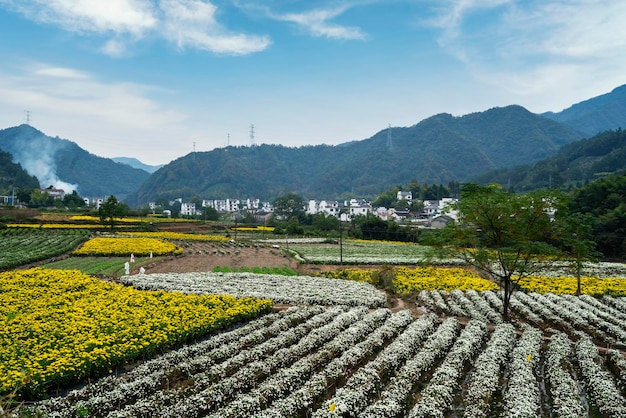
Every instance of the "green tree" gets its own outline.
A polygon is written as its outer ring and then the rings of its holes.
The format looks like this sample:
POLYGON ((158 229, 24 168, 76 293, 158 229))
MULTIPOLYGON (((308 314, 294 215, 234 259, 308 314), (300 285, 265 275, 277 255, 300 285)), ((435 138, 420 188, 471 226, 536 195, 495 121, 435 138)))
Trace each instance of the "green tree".
POLYGON ((85 204, 84 200, 75 190, 71 192, 73 193, 67 194, 65 195, 62 200, 63 204, 71 209, 74 209, 79 207, 83 207, 85 204))
POLYGON ((114 195, 111 195, 100 207, 98 210, 100 221, 103 225, 108 225, 112 230, 116 223, 116 218, 124 216, 128 211, 128 206, 123 203, 118 201, 114 195))
POLYGON ((595 261, 601 254, 596 251, 596 243, 593 239, 593 226, 595 219, 592 215, 580 213, 572 213, 567 216, 561 217, 557 220, 556 226, 558 230, 561 242, 561 246, 565 256, 571 263, 577 279, 577 287, 576 294, 578 297, 581 293, 581 274, 585 261, 595 261))
POLYGON ((288 193, 287 195, 281 196, 275 199, 273 203, 275 215, 281 218, 285 219, 289 219, 294 216, 299 218, 304 215, 305 211, 305 205, 304 201, 302 197, 294 193, 288 193))
POLYGON ((463 184, 460 199, 453 207, 459 211, 459 220, 447 225, 438 236, 438 243, 446 256, 460 257, 468 264, 498 281, 503 292, 503 317, 508 321, 510 298, 519 280, 536 272, 539 266, 535 258, 542 255, 557 254, 557 248, 554 244, 558 238, 555 224, 551 219, 550 213, 561 215, 565 209, 563 195, 555 191, 537 191, 526 194, 511 194, 494 185, 482 186, 471 184, 463 184))

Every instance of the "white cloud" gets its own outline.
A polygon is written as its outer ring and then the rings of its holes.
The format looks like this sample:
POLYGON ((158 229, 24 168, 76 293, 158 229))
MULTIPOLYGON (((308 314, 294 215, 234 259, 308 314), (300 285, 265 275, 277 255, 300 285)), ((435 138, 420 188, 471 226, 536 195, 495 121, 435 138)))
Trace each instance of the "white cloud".
POLYGON ((82 0, 5 0, 28 18, 43 23, 61 26, 64 30, 88 33, 104 33, 108 32, 121 33, 128 33, 139 37, 146 31, 156 26, 157 20, 154 16, 152 3, 147 0, 110 0, 104 1, 82 0))
POLYGON ((160 6, 164 15, 163 22, 165 37, 176 44, 180 48, 191 47, 220 53, 240 55, 261 51, 267 48, 271 43, 268 36, 252 36, 243 34, 231 33, 222 27, 215 19, 217 8, 210 3, 196 0, 162 0, 160 6))
POLYGON ((0 0, 0 4, 4 4, 21 13, 27 18, 41 23, 58 26, 67 31, 86 35, 111 36, 99 50, 103 53, 115 57, 120 57, 127 53, 129 43, 139 41, 147 37, 161 37, 176 44, 180 48, 194 48, 224 54, 242 55, 265 50, 271 43, 269 37, 244 34, 231 31, 216 21, 217 7, 208 1, 194 0, 22 0, 0 0))
POLYGON ((272 14, 273 19, 294 23, 303 28, 312 35, 318 37, 325 37, 335 39, 361 40, 367 37, 358 27, 350 27, 342 26, 329 21, 342 14, 350 8, 347 6, 342 6, 328 9, 316 9, 300 13, 272 14))
POLYGON ((461 61, 471 70, 475 78, 486 84, 509 91, 538 110, 556 110, 554 106, 574 102, 609 91, 616 86, 624 83, 624 74, 626 70, 626 27, 623 23, 623 18, 626 14, 626 4, 621 0, 557 0, 547 2, 543 0, 522 1, 512 0, 450 0, 434 8, 435 16, 423 23, 442 30, 438 41, 442 47, 461 61))
POLYGON ((32 110, 34 114, 47 115, 51 119, 58 117, 65 120, 72 119, 76 121, 89 120, 96 122, 93 126, 114 126, 127 129, 141 129, 149 131, 157 131, 168 125, 182 122, 187 117, 176 110, 166 108, 148 96, 156 91, 154 87, 130 83, 108 83, 100 81, 88 74, 74 69, 48 66, 41 64, 22 69, 19 74, 3 74, 0 78, 0 105, 5 108, 18 106, 22 108, 32 110))

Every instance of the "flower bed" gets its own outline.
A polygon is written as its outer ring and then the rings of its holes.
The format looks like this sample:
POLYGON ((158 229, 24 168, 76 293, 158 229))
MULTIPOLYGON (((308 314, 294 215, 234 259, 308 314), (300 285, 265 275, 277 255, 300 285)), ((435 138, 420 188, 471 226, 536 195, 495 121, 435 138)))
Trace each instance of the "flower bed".
POLYGON ((140 289, 178 291, 188 293, 208 293, 227 294, 238 297, 257 297, 273 300, 277 303, 364 306, 375 307, 386 306, 386 295, 368 284, 363 283, 308 276, 287 276, 270 274, 197 272, 176 274, 172 273, 126 276, 121 277, 122 282, 136 287, 140 289))
MULTIPOLYGON (((577 285, 577 278, 569 276, 527 276, 518 281, 519 286, 532 292, 543 293, 566 294, 572 295, 576 293, 577 285)), ((588 295, 599 296, 606 294, 617 296, 626 296, 626 278, 588 277, 581 277, 581 292, 588 295)))
POLYGON ((22 370, 29 376, 30 381, 22 391, 32 396, 43 392, 47 386, 74 382, 84 377, 109 371, 113 366, 162 351, 177 344, 200 336, 238 321, 256 316, 271 309, 271 301, 248 298, 239 300, 231 296, 219 295, 185 295, 180 293, 146 292, 98 280, 77 271, 38 269, 0 273, 0 317, 7 319, 0 332, 0 393, 7 393, 22 381, 22 370))
POLYGON ((226 236, 218 235, 196 234, 190 233, 161 232, 160 232, 118 232, 116 235, 124 236, 157 238, 170 240, 191 241, 211 241, 224 242, 232 240, 226 236))
POLYGON ((110 256, 117 255, 121 256, 126 255, 149 255, 151 252, 153 255, 176 254, 182 253, 182 249, 171 243, 161 240, 153 238, 121 238, 99 237, 88 241, 80 248, 72 253, 75 255, 105 255, 110 256))
POLYGON ((401 267, 395 270, 395 277, 393 281, 394 287, 398 293, 403 294, 425 290, 444 290, 451 291, 456 289, 465 291, 472 289, 478 291, 490 290, 497 291, 499 287, 494 283, 477 276, 469 270, 461 268, 452 268, 422 267, 413 269, 401 267))

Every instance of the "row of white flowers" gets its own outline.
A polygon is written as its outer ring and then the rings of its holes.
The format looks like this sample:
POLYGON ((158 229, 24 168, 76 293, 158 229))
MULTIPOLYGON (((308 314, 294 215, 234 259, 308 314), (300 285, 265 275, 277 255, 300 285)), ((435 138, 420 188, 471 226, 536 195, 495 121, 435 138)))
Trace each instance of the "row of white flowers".
POLYGON ((426 417, 445 417, 448 410, 452 407, 457 388, 465 367, 472 359, 481 347, 483 341, 487 334, 486 323, 472 319, 466 326, 458 339, 441 364, 434 373, 430 381, 420 394, 420 398, 408 415, 409 418, 426 417))
POLYGON ((463 401, 465 408, 464 417, 474 417, 481 418, 489 415, 493 393, 497 390, 502 370, 508 358, 509 353, 516 341, 516 332, 514 326, 510 324, 500 324, 495 329, 485 350, 481 353, 476 362, 476 366, 470 377, 465 395, 463 401))
POLYGON ((576 324, 583 331, 591 335, 608 343, 612 344, 616 343, 616 339, 612 335, 608 335, 611 324, 596 316, 593 312, 580 308, 577 303, 568 302, 564 297, 557 296, 549 293, 543 295, 544 299, 555 306, 559 315, 563 318, 576 324))
POLYGON ((436 315, 428 315, 425 320, 413 322, 406 330, 371 361, 352 375, 342 387, 338 389, 333 398, 327 401, 326 405, 313 413, 311 417, 323 417, 346 413, 357 414, 367 406, 369 398, 374 396, 384 380, 383 378, 385 374, 391 373, 405 363, 408 358, 412 357, 422 344, 425 338, 433 332, 437 319, 436 315))
POLYGON ((518 341, 510 356, 508 381, 504 393, 504 417, 533 417, 540 416, 539 412, 540 404, 540 393, 536 374, 536 370, 539 364, 540 354, 543 338, 543 333, 536 328, 527 326, 524 332, 518 341))
POLYGON ((566 307, 575 311, 580 315, 587 318, 590 323, 609 334, 622 344, 626 344, 626 329, 622 318, 621 320, 617 312, 611 312, 611 308, 604 306, 601 308, 591 301, 596 300, 568 295, 563 295, 560 299, 561 303, 566 307))
POLYGON ((573 369, 570 359, 572 355, 571 343, 568 337, 563 333, 558 333, 552 336, 546 350, 545 371, 552 398, 552 408, 556 416, 561 417, 585 417, 588 413, 583 407, 580 401, 581 397, 581 392, 577 381, 572 377, 571 370, 573 369))
POLYGON ((245 349, 221 363, 189 376, 189 385, 180 391, 164 390, 155 392, 145 399, 146 403, 126 407, 113 416, 130 417, 148 414, 163 417, 196 417, 205 415, 226 402, 235 394, 247 390, 260 379, 282 367, 287 367, 310 351, 316 349, 335 335, 365 316, 367 308, 359 307, 343 313, 341 308, 332 308, 256 346, 245 349), (148 404, 151 409, 147 410, 148 404))
POLYGON ((135 287, 139 289, 152 290, 178 291, 187 293, 214 294, 226 294, 238 297, 254 297, 273 300, 278 303, 295 304, 363 306, 374 307, 384 307, 386 303, 386 295, 370 284, 361 282, 306 276, 288 276, 268 274, 195 272, 187 273, 141 274, 121 277, 121 282, 135 287))
POLYGON ((456 339, 460 329, 460 324, 456 318, 449 318, 439 326, 435 332, 427 340, 422 348, 410 359, 404 364, 381 393, 378 400, 364 410, 362 416, 370 418, 396 416, 404 414, 406 401, 409 397, 414 386, 428 369, 432 367, 436 360, 444 356, 448 351, 456 339))
MULTIPOLYGON (((581 275, 587 277, 610 278, 626 278, 626 263, 604 262, 583 262, 581 275)), ((570 276, 575 275, 575 264, 564 261, 552 261, 538 266, 537 274, 546 277, 553 277, 570 276)))
POLYGON ((603 416, 612 417, 626 417, 626 401, 619 391, 611 374, 600 366, 600 361, 597 348, 589 338, 582 336, 576 344, 575 349, 577 359, 583 378, 583 383, 592 400, 603 416))
MULTIPOLYGON (((328 362, 370 336, 383 340, 392 340, 413 321, 410 311, 406 310, 389 316, 386 309, 379 309, 367 315, 363 320, 358 322, 343 332, 336 335, 334 339, 319 350, 305 356, 288 368, 282 369, 267 379, 249 393, 240 395, 229 404, 211 416, 222 418, 244 416, 258 413, 272 402, 285 396, 302 387, 314 372, 328 362)), ((417 321, 411 326, 434 327, 437 318, 434 314, 417 321)))

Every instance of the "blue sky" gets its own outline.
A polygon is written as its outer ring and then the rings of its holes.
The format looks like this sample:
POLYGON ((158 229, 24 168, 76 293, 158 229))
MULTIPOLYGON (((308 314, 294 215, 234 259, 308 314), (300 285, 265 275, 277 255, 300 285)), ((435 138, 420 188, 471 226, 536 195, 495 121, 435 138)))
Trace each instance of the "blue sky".
POLYGON ((432 115, 444 112, 457 116, 518 103, 533 112, 558 111, 626 83, 626 3, 622 0, 366 0, 355 1, 327 0, 0 0, 0 130, 24 123, 30 110, 31 125, 49 135, 71 140, 90 152, 104 157, 131 156, 150 164, 163 164, 194 151, 205 151, 227 145, 250 146, 252 124, 255 144, 267 143, 294 146, 339 143, 367 138, 388 126, 411 126, 432 115))

